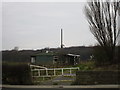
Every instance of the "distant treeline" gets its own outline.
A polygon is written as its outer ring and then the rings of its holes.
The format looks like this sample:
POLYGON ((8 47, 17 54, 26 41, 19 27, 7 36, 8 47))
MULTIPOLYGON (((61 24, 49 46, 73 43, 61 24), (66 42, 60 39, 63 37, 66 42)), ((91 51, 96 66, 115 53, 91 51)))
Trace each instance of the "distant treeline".
POLYGON ((17 62, 30 62, 30 56, 33 55, 45 52, 45 51, 54 52, 61 53, 62 54, 66 54, 71 53, 72 54, 76 54, 80 55, 80 59, 82 60, 86 60, 90 59, 90 57, 93 53, 93 47, 77 46, 79 47, 75 47, 61 48, 63 49, 59 48, 47 48, 39 50, 18 50, 20 51, 11 50, 7 51, 9 50, 3 51, 2 52, 2 61, 17 62))

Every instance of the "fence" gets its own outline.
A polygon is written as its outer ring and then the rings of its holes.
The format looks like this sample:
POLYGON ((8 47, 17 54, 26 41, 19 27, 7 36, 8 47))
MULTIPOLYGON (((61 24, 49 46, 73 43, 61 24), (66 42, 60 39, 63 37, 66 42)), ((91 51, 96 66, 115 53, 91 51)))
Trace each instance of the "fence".
POLYGON ((76 73, 73 73, 72 70, 79 70, 79 67, 63 68, 49 68, 33 65, 35 66, 31 65, 33 67, 34 67, 32 70, 31 68, 32 76, 33 77, 43 77, 44 80, 44 77, 48 77, 57 76, 76 76, 76 73), (36 67, 37 68, 35 68, 35 67, 36 67), (41 68, 42 68, 42 69, 41 70, 41 68))

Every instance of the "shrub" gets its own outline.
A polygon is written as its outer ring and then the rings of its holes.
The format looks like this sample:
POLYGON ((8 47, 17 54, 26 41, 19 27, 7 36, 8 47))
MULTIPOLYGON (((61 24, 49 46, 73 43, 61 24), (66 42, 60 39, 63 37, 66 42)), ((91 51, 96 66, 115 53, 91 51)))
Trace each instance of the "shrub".
POLYGON ((110 63, 109 56, 108 55, 103 48, 104 47, 98 46, 97 45, 94 49, 94 57, 96 66, 100 66, 109 65, 110 63))
POLYGON ((54 82, 53 85, 58 85, 58 83, 56 82, 54 82))
POLYGON ((91 61, 83 62, 82 62, 78 65, 75 67, 79 67, 80 70, 93 70, 95 67, 95 63, 92 59, 91 61))
POLYGON ((17 84, 21 85, 26 84, 27 85, 32 84, 32 80, 30 68, 28 64, 26 63, 3 63, 2 66, 2 83, 5 84, 10 84, 19 85, 17 84))

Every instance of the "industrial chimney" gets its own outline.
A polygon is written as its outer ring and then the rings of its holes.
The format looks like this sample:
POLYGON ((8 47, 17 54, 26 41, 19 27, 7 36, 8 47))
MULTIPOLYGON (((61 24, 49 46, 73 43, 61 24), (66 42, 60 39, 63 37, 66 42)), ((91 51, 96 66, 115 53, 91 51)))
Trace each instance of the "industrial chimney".
POLYGON ((63 48, 63 32, 61 28, 61 48, 63 48))

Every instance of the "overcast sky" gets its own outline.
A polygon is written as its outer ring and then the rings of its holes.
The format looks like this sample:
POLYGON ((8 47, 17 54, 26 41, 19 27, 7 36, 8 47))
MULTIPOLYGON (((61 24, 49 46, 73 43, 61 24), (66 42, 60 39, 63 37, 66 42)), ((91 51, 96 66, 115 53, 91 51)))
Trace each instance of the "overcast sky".
POLYGON ((16 46, 17 46, 21 49, 39 49, 47 47, 54 48, 60 47, 60 31, 61 27, 63 29, 64 37, 63 44, 64 42, 65 47, 75 46, 79 46, 86 45, 86 46, 90 45, 94 45, 96 41, 93 36, 89 30, 89 28, 84 12, 84 8, 85 2, 39 2, 4 2, 2 5, 2 26, 3 24, 2 30, 3 28, 2 35, 2 49, 4 50, 8 50, 12 49, 16 46))

